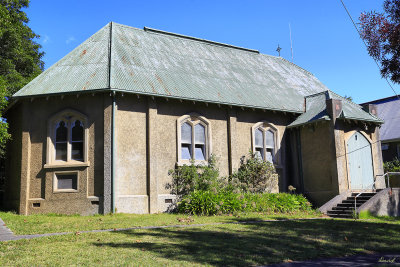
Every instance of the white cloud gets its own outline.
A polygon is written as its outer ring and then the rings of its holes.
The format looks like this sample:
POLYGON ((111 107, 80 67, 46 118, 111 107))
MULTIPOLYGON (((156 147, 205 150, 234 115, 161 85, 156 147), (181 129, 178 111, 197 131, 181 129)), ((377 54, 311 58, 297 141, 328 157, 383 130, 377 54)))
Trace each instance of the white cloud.
POLYGON ((43 34, 42 43, 45 44, 47 43, 50 42, 50 37, 49 36, 45 34, 44 36, 43 34))
POLYGON ((69 44, 77 40, 75 38, 74 36, 71 36, 66 39, 66 44, 69 44))

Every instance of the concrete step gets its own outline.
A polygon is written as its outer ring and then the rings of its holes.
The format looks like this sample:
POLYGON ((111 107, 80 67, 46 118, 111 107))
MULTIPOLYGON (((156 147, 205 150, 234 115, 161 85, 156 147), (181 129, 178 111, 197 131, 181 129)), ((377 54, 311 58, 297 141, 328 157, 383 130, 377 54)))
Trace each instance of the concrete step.
POLYGON ((362 200, 368 200, 373 196, 360 196, 356 198, 355 197, 351 196, 353 197, 347 197, 346 201, 347 200, 351 200, 354 201, 356 199, 357 201, 362 200))
MULTIPOLYGON (((343 199, 342 203, 339 204, 352 204, 354 207, 354 202, 356 201, 352 200, 346 200, 348 199, 344 200, 343 199)), ((360 203, 364 203, 368 201, 369 200, 361 199, 357 199, 357 205, 360 203)))
POLYGON ((328 214, 329 217, 336 218, 344 218, 349 219, 353 218, 352 213, 351 215, 347 214, 328 214))
POLYGON ((353 210, 331 210, 327 212, 328 215, 333 214, 353 214, 353 210))
POLYGON ((333 206, 332 211, 335 210, 349 210, 353 211, 354 210, 354 206, 350 207, 342 207, 338 206, 340 207, 334 207, 333 206))
MULTIPOLYGON (((375 192, 364 192, 359 196, 369 196, 371 197, 375 195, 377 193, 375 192)), ((355 192, 351 194, 352 197, 356 196, 360 193, 355 192)))

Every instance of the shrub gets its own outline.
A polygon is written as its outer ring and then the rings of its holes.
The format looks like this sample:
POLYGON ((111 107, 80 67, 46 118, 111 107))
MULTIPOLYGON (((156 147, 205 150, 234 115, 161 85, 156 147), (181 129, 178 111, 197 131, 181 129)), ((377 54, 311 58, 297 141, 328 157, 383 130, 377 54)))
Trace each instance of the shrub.
POLYGON ((244 202, 244 198, 240 198, 240 194, 235 193, 231 191, 220 190, 219 192, 205 191, 196 191, 198 190, 192 192, 187 196, 183 198, 181 202, 178 205, 178 212, 185 213, 195 214, 200 215, 208 215, 223 214, 240 211, 242 210, 244 202))
POLYGON ((190 165, 177 166, 175 169, 169 170, 168 174, 172 177, 172 183, 167 184, 166 188, 171 190, 171 194, 177 195, 179 199, 183 196, 188 195, 196 190, 207 191, 212 190, 216 190, 219 186, 219 170, 217 167, 216 160, 215 156, 211 156, 209 160, 207 165, 195 165, 194 161, 191 161, 190 165))
POLYGON ((274 165, 271 163, 263 160, 258 156, 250 151, 248 158, 244 157, 246 156, 241 157, 239 170, 231 176, 229 180, 233 187, 238 187, 245 192, 257 193, 277 191, 278 181, 278 176, 275 169, 274 165))
POLYGON ((397 158, 396 157, 393 161, 389 161, 384 163, 383 165, 385 173, 388 172, 400 172, 400 160, 397 158))
POLYGON ((280 212, 285 213, 297 211, 311 211, 311 205, 304 196, 300 195, 283 193, 249 193, 241 194, 230 191, 222 190, 218 192, 206 191, 195 191, 184 197, 178 205, 178 212, 202 215, 210 215, 232 213, 245 211, 246 212, 280 212))

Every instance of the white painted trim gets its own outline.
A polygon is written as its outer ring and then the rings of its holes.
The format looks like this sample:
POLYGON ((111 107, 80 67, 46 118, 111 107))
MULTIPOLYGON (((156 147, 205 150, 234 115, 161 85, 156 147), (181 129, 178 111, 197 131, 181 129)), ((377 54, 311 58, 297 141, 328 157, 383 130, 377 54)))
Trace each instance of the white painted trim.
POLYGON ((281 161, 280 142, 280 133, 277 127, 272 123, 265 121, 260 121, 252 126, 251 130, 252 146, 252 152, 255 153, 255 131, 259 128, 261 127, 264 132, 271 130, 274 132, 274 158, 273 163, 277 168, 281 167, 280 165, 281 161))
POLYGON ((75 193, 79 192, 79 172, 77 171, 58 171, 53 173, 53 193, 75 193), (77 189, 58 189, 57 186, 57 174, 65 175, 72 174, 76 174, 77 180, 77 189))
POLYGON ((64 167, 65 164, 71 166, 75 163, 79 162, 83 166, 90 166, 88 159, 89 128, 88 125, 87 116, 77 111, 70 109, 66 109, 53 115, 48 121, 47 140, 46 163, 43 168, 50 168, 51 165, 64 167), (61 120, 65 120, 68 131, 67 144, 67 161, 63 161, 55 160, 55 145, 53 140, 55 140, 56 126, 57 122, 61 120), (71 151, 72 147, 71 138, 72 122, 75 120, 79 120, 82 122, 84 130, 83 143, 83 162, 74 160, 71 159, 71 151))
POLYGON ((211 122, 203 116, 196 113, 189 113, 178 118, 176 126, 177 136, 177 146, 176 144, 177 152, 177 162, 178 166, 187 165, 191 164, 190 160, 181 160, 181 124, 188 122, 192 127, 192 153, 195 153, 193 148, 195 144, 194 135, 194 126, 200 123, 206 128, 205 132, 205 136, 206 148, 205 146, 206 154, 205 152, 206 160, 196 160, 193 162, 197 165, 202 164, 208 164, 208 160, 211 156, 212 152, 212 143, 211 126, 211 122))

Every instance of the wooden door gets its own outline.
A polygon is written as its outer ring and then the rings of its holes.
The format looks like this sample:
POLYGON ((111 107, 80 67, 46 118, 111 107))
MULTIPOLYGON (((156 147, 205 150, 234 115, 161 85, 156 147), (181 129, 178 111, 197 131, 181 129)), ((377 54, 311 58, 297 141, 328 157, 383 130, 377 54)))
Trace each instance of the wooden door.
POLYGON ((348 162, 350 178, 351 182, 351 189, 363 189, 372 188, 373 182, 373 168, 372 159, 371 146, 369 142, 360 132, 355 132, 350 138, 347 143, 348 162))

